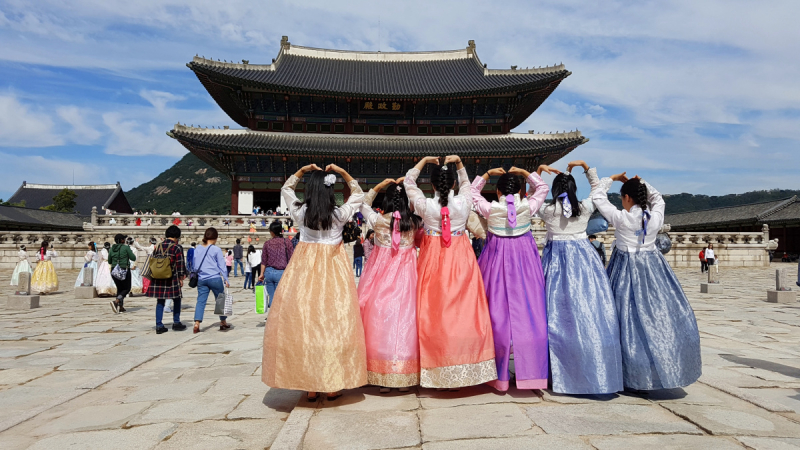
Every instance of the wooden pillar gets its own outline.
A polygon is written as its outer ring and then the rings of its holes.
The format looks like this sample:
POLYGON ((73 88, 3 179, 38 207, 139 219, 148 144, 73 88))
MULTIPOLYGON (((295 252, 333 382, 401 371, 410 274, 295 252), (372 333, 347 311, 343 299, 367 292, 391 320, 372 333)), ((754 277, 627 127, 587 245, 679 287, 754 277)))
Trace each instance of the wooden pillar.
POLYGON ((788 252, 787 231, 787 225, 783 225, 783 237, 781 241, 779 243, 779 248, 782 244, 783 247, 783 252, 788 252))
POLYGON ((231 208, 230 215, 238 215, 238 191, 239 189, 238 182, 232 179, 231 188, 231 208))

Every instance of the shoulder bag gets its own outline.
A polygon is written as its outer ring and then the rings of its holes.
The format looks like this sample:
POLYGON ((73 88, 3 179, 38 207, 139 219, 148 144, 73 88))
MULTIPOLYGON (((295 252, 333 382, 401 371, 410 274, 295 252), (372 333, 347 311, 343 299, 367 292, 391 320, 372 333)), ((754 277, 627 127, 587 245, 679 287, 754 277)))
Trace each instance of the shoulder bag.
POLYGON ((194 270, 190 273, 190 278, 188 284, 190 288, 196 288, 198 283, 199 272, 201 268, 206 257, 210 251, 212 246, 214 245, 210 245, 206 247, 206 252, 201 260, 201 264, 196 267, 193 267, 194 270))
POLYGON ((357 226, 355 222, 351 220, 351 221, 347 222, 344 227, 342 233, 343 242, 348 243, 353 242, 358 239, 361 234, 361 229, 357 226))
POLYGON ((160 253, 158 254, 154 253, 147 263, 150 271, 150 275, 154 280, 171 279, 173 275, 169 250, 175 245, 170 243, 166 250, 162 249, 160 244, 159 247, 160 253))

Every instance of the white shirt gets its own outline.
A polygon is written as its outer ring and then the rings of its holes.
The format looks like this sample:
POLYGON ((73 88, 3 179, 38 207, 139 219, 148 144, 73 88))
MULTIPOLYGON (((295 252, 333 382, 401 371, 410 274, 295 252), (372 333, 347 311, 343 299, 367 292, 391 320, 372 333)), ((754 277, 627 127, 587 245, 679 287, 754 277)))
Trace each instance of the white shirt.
MULTIPOLYGON (((592 198, 594 194, 600 187, 600 181, 596 172, 596 168, 590 168, 586 173, 591 189, 590 196, 583 200, 577 206, 580 210, 580 216, 567 218, 563 216, 562 201, 555 199, 554 203, 542 205, 537 214, 545 223, 547 231, 547 241, 558 240, 574 240, 587 238, 586 231, 587 226, 595 207, 592 198)), ((577 205, 572 205, 573 210, 577 205)))
POLYGON ((342 242, 342 231, 345 225, 352 217, 358 209, 364 198, 364 194, 357 181, 353 180, 349 183, 350 195, 346 203, 334 210, 333 217, 333 226, 327 230, 315 230, 307 228, 303 225, 307 207, 304 203, 297 206, 298 199, 295 193, 295 188, 300 179, 293 175, 285 183, 281 191, 284 202, 289 205, 290 216, 295 223, 300 225, 300 242, 309 243, 317 243, 333 245, 337 245, 342 242))
MULTIPOLYGON (((437 191, 433 198, 426 198, 421 189, 417 186, 416 181, 420 174, 419 170, 413 168, 408 171, 404 180, 404 185, 410 202, 413 206, 415 213, 423 218, 425 229, 434 231, 441 232, 441 206, 439 202, 440 195, 437 191)), ((459 189, 458 196, 451 190, 448 196, 448 208, 450 212, 451 232, 462 231, 466 229, 466 225, 472 208, 472 198, 470 190, 470 183, 466 169, 457 170, 459 189)))
POLYGON ((27 261, 28 259, 28 255, 26 250, 24 250, 20 249, 18 253, 19 260, 22 261, 27 261))
POLYGON ((705 250, 705 255, 706 259, 711 259, 715 258, 713 249, 707 248, 705 250))
POLYGON ((664 223, 665 203, 660 193, 645 181, 641 180, 648 189, 648 206, 651 217, 648 223, 646 235, 642 243, 642 209, 637 205, 633 206, 629 211, 619 210, 611 204, 607 197, 607 192, 614 181, 609 178, 604 178, 600 181, 600 185, 592 195, 592 199, 597 209, 615 229, 616 247, 622 251, 632 252, 656 250, 655 243, 656 238, 664 223))
POLYGON ((256 251, 248 255, 247 258, 250 267, 256 267, 260 265, 261 263, 261 250, 256 250, 256 251))
POLYGON ((92 261, 96 256, 96 252, 90 250, 85 254, 84 258, 87 263, 92 261))

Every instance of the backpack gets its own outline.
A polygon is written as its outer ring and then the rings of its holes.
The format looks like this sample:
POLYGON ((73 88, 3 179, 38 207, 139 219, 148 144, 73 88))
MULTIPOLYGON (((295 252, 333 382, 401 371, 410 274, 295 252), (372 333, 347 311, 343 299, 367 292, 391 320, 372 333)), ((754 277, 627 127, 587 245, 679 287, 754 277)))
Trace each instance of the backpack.
POLYGON ((345 224, 342 233, 343 243, 348 243, 356 241, 360 236, 362 234, 362 230, 358 227, 354 221, 350 221, 345 224))
POLYGON ((158 246, 159 253, 154 252, 148 262, 149 274, 152 279, 171 279, 173 275, 169 250, 175 245, 170 243, 166 250, 162 249, 161 245, 158 246))

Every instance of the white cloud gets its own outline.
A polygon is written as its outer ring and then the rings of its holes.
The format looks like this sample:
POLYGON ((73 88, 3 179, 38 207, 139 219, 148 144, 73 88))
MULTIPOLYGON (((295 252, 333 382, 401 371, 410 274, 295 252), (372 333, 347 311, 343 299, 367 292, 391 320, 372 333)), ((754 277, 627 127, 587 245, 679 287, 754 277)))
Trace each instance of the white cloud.
POLYGON ((102 135, 100 132, 92 127, 88 122, 86 116, 86 112, 81 110, 75 106, 63 106, 56 109, 57 115, 64 121, 71 125, 72 129, 67 136, 71 142, 85 145, 95 143, 102 135))
POLYGON ((54 132, 55 125, 52 119, 44 112, 32 109, 20 102, 16 95, 0 95, 0 147, 45 147, 62 145, 65 140, 54 132))
POLYGON ((187 152, 178 142, 166 136, 164 127, 154 123, 144 123, 134 120, 124 118, 120 113, 111 112, 103 114, 102 118, 104 123, 108 128, 110 136, 105 148, 105 153, 114 155, 131 156, 159 155, 164 156, 181 156, 187 152))
POLYGON ((24 181, 35 183, 72 184, 74 179, 75 184, 95 184, 99 182, 116 182, 105 179, 108 172, 105 168, 95 164, 82 163, 59 158, 45 157, 38 155, 23 155, 0 152, 0 158, 3 162, 2 171, 7 174, 14 174, 14 176, 0 176, 0 191, 11 193, 15 192, 24 181))
POLYGON ((168 92, 153 90, 142 89, 140 92, 140 96, 152 104, 154 108, 160 112, 164 111, 168 103, 181 101, 186 97, 168 92))

